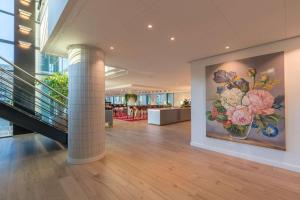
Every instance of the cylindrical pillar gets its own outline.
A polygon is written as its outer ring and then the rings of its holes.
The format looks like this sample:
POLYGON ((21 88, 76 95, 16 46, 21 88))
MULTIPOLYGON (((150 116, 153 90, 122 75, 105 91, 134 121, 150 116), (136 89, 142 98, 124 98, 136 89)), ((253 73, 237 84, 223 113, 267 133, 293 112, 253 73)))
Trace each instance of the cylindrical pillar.
POLYGON ((69 70, 68 68, 69 76, 69 87, 68 110, 68 162, 74 164, 81 164, 98 160, 104 157, 105 151, 105 77, 104 54, 102 50, 98 48, 85 45, 72 45, 68 48, 69 70))

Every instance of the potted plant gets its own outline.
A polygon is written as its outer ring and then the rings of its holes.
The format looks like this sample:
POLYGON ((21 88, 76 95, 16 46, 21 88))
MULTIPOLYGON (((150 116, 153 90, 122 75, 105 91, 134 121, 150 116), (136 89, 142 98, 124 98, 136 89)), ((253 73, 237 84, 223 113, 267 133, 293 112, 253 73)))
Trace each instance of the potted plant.
POLYGON ((137 100, 137 95, 135 94, 127 94, 129 93, 125 94, 125 101, 128 106, 128 104, 131 105, 135 104, 135 103, 137 100))
POLYGON ((184 99, 183 103, 181 105, 182 108, 190 108, 191 106, 191 101, 187 99, 184 99))

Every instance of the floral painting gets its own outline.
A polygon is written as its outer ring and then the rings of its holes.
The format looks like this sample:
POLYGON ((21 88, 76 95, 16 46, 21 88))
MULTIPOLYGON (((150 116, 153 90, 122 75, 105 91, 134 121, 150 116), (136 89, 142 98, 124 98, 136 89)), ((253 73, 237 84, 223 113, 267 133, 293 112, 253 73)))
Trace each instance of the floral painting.
POLYGON ((284 110, 285 106, 284 101, 284 52, 270 54, 249 58, 237 61, 230 62, 209 66, 206 69, 207 81, 206 79, 207 97, 206 113, 207 121, 207 136, 215 138, 228 140, 250 144, 283 150, 285 150, 285 137, 284 110))

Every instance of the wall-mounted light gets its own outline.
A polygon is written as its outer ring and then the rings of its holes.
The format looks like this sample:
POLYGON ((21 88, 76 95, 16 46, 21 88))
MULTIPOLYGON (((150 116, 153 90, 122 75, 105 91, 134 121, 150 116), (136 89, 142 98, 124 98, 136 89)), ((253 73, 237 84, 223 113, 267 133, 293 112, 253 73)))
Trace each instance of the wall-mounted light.
POLYGON ((21 25, 19 25, 19 31, 23 34, 28 35, 31 31, 32 29, 28 27, 21 25))
POLYGON ((20 0, 20 3, 25 6, 29 6, 31 4, 31 0, 20 0))
POLYGON ((31 47, 32 43, 19 40, 18 43, 19 43, 19 47, 25 49, 29 49, 31 47))
POLYGON ((19 15, 22 19, 29 20, 32 14, 32 13, 25 11, 21 9, 19 9, 19 15))

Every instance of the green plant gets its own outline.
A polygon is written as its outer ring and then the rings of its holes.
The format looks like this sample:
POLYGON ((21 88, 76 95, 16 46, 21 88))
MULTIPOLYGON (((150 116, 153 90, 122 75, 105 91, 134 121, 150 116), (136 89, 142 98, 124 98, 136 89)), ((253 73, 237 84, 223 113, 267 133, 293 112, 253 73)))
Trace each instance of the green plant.
MULTIPOLYGON (((55 73, 43 79, 42 82, 46 84, 58 92, 62 94, 66 97, 68 97, 68 78, 67 74, 57 73, 55 73)), ((49 95, 54 98, 65 104, 67 104, 67 99, 62 97, 62 96, 55 92, 51 90, 49 90, 49 95)))
POLYGON ((135 94, 127 94, 129 93, 125 94, 125 99, 126 105, 128 102, 130 98, 131 100, 131 97, 134 101, 135 103, 137 100, 137 95, 135 94))
POLYGON ((184 99, 183 103, 182 103, 181 107, 186 108, 191 107, 191 101, 187 99, 184 99))

